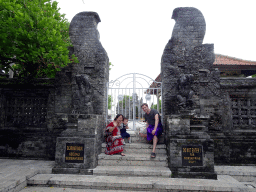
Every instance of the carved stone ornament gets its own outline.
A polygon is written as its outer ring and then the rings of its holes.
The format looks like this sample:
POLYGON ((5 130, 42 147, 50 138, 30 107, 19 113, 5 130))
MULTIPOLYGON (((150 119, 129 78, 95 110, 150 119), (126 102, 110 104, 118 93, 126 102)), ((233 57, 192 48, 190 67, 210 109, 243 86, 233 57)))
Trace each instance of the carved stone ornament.
POLYGON ((191 88, 191 85, 193 82, 194 75, 192 74, 182 74, 178 80, 178 93, 177 98, 179 103, 178 105, 182 108, 187 108, 185 107, 191 108, 193 105, 192 96, 193 98, 194 92, 191 88))
POLYGON ((93 90, 91 84, 86 76, 87 75, 76 75, 75 78, 77 86, 75 87, 77 87, 73 93, 73 108, 78 112, 84 114, 91 113, 93 110, 92 104, 93 90))

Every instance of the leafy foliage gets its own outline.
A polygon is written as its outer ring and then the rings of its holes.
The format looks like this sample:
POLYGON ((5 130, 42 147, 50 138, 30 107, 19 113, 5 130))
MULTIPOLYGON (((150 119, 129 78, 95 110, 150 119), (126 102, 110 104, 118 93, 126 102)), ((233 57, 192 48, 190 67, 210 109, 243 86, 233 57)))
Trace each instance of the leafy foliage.
MULTIPOLYGON (((119 106, 122 106, 123 103, 123 108, 125 109, 126 108, 126 104, 129 105, 129 99, 131 104, 132 100, 132 96, 126 95, 125 94, 122 101, 119 101, 119 106)), ((129 107, 128 105, 127 107, 129 107)))
POLYGON ((109 70, 113 69, 110 67, 114 66, 110 61, 109 64, 109 70))
POLYGON ((21 78, 30 78, 47 77, 51 78, 55 77, 56 71, 60 71, 61 68, 67 66, 68 63, 75 62, 79 62, 75 55, 72 55, 72 59, 69 59, 69 52, 68 47, 72 45, 69 36, 69 22, 64 18, 66 14, 60 14, 56 4, 59 4, 55 1, 51 4, 51 0, 0 0, 0 60, 0 68, 5 70, 12 69, 21 78), (10 66, 11 63, 15 63, 15 65, 10 66))
MULTIPOLYGON (((151 108, 152 109, 157 109, 157 104, 153 105, 152 103, 151 108)), ((161 112, 161 100, 159 100, 159 112, 161 112)))
POLYGON ((112 96, 110 95, 108 95, 108 109, 111 109, 112 103, 112 96))

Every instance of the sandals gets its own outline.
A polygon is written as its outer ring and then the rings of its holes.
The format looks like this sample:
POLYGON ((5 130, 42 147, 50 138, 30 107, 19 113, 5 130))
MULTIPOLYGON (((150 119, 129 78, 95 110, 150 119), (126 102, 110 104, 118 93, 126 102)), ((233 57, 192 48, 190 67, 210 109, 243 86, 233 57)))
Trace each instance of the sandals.
POLYGON ((155 158, 156 156, 156 154, 152 152, 151 154, 151 158, 155 158))

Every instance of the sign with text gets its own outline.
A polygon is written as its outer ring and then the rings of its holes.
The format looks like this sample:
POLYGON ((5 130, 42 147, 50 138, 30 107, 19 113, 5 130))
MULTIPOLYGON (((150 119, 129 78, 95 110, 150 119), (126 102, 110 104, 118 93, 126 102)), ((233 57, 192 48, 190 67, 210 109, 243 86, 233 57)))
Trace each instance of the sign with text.
POLYGON ((203 166, 202 151, 202 146, 183 145, 182 148, 182 166, 203 166))
POLYGON ((68 163, 84 163, 84 144, 68 143, 66 143, 65 158, 65 162, 68 163))

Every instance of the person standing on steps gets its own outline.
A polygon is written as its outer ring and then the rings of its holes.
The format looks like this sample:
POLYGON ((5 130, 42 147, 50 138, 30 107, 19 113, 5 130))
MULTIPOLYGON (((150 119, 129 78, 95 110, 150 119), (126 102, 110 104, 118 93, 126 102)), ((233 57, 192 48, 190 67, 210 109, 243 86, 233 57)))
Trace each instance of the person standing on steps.
POLYGON ((149 141, 153 140, 153 149, 151 155, 152 158, 155 158, 156 156, 155 149, 156 151, 156 146, 158 141, 158 137, 162 134, 163 130, 163 128, 161 122, 160 116, 158 111, 154 109, 151 109, 149 108, 147 103, 143 103, 141 106, 142 109, 145 113, 144 117, 147 124, 146 123, 147 131, 147 140, 149 141))

